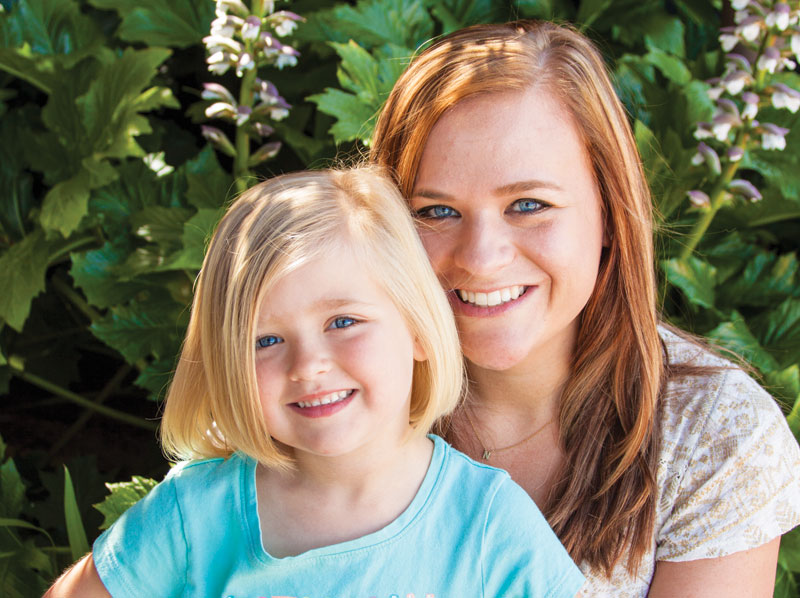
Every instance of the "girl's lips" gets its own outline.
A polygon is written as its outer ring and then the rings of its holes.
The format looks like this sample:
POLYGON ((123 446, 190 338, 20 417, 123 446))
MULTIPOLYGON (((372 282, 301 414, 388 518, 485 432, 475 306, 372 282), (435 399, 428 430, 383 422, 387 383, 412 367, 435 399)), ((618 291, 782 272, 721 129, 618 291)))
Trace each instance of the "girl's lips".
POLYGON ((450 290, 447 294, 454 312, 457 315, 473 317, 490 317, 499 315, 509 310, 513 309, 528 298, 536 288, 535 286, 525 286, 523 292, 516 298, 500 304, 492 306, 481 306, 461 300, 457 289, 450 290))
POLYGON ((325 404, 313 405, 309 405, 310 401, 301 401, 289 404, 288 407, 298 414, 310 418, 319 418, 331 416, 345 408, 353 399, 357 392, 356 390, 352 390, 347 396, 340 400, 325 404), (302 407, 297 403, 303 402, 306 406, 302 407))

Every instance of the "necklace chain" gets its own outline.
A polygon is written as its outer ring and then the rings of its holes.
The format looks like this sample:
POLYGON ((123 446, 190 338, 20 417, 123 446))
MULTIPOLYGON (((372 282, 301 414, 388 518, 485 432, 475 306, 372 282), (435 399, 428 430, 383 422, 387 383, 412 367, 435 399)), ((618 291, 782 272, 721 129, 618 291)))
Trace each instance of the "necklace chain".
POLYGON ((493 453, 498 453, 512 449, 532 439, 545 429, 549 425, 554 422, 554 419, 550 419, 528 436, 513 444, 505 447, 497 448, 487 448, 480 436, 472 419, 469 414, 468 408, 464 407, 464 413, 476 439, 483 450, 481 459, 488 462, 493 453))

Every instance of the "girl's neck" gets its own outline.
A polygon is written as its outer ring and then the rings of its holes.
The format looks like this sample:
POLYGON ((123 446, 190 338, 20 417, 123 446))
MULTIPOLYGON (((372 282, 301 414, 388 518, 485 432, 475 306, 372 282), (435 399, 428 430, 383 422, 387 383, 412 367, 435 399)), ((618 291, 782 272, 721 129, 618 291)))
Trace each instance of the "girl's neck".
POLYGON ((312 549, 356 539, 378 531, 396 519, 413 501, 427 473, 433 450, 433 443, 426 437, 414 436, 392 450, 388 448, 367 454, 349 455, 334 458, 306 455, 297 456, 295 470, 282 472, 259 467, 256 482, 258 508, 264 547, 274 558, 295 555, 312 549))

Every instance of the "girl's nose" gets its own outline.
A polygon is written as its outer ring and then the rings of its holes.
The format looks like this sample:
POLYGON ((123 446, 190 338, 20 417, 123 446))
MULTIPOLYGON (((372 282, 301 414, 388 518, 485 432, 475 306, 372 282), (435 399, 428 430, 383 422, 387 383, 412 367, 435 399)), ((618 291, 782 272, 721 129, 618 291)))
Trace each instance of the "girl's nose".
POLYGON ((475 276, 489 276, 502 269, 513 261, 516 251, 512 241, 511 232, 502 220, 494 218, 490 215, 483 215, 472 220, 464 223, 461 233, 458 237, 454 251, 454 261, 456 266, 475 276))
POLYGON ((321 343, 301 343, 295 347, 293 353, 289 371, 289 378, 293 381, 307 381, 312 380, 316 377, 329 371, 331 367, 331 360, 323 344, 321 343))

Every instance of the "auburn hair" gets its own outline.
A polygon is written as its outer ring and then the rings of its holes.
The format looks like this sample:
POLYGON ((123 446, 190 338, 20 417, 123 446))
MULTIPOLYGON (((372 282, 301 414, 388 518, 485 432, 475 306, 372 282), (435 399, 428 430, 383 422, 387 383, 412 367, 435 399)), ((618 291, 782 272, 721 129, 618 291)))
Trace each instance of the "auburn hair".
POLYGON ((404 202, 392 181, 379 168, 366 166, 352 169, 298 172, 267 180, 244 192, 231 206, 216 228, 198 277, 187 335, 167 397, 160 433, 163 449, 173 459, 225 457, 238 450, 273 468, 292 467, 292 455, 272 440, 261 411, 255 367, 257 317, 261 303, 269 300, 269 291, 281 277, 341 244, 353 251, 366 271, 389 296, 427 359, 414 362, 409 419, 412 434, 426 434, 435 420, 449 413, 459 400, 464 381, 463 364, 456 328, 448 301, 430 265, 404 202))
POLYGON ((391 170, 405 198, 411 196, 421 156, 432 128, 446 111, 463 100, 481 94, 507 93, 537 87, 552 93, 572 115, 583 140, 602 199, 602 207, 609 244, 604 251, 595 288, 582 313, 570 374, 560 404, 560 433, 567 464, 542 511, 574 560, 609 574, 620 561, 633 573, 651 544, 655 516, 657 455, 659 443, 656 410, 665 379, 665 358, 657 330, 658 317, 653 248, 651 199, 627 116, 613 88, 601 54, 589 40, 570 27, 547 22, 519 21, 511 23, 473 26, 445 36, 417 56, 396 83, 377 121, 369 159, 391 170))

